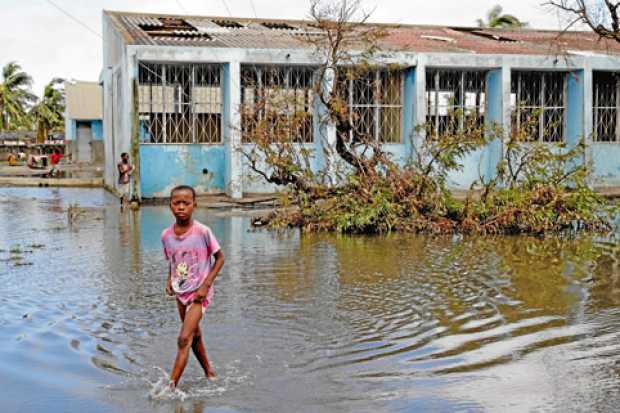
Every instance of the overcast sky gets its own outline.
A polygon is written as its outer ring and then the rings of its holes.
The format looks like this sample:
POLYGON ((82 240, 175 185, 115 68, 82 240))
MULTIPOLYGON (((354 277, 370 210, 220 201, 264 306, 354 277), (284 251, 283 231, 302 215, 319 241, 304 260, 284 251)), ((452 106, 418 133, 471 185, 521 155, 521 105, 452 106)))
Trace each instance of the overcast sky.
MULTIPOLYGON (((101 33, 101 15, 103 9, 114 10, 183 14, 228 16, 228 8, 233 16, 244 17, 254 17, 254 8, 259 18, 306 18, 309 5, 309 0, 18 0, 0 0, 4 6, 0 26, 0 66, 15 60, 34 78, 35 93, 40 94, 44 85, 54 77, 83 80, 97 80, 101 69, 102 55, 102 40, 97 34, 101 33), (82 25, 73 20, 53 5, 53 3, 80 21, 82 25)), ((556 29, 560 26, 558 17, 542 6, 543 0, 498 1, 494 0, 366 0, 364 4, 367 9, 375 8, 372 21, 406 24, 474 25, 477 19, 485 16, 487 11, 496 4, 503 6, 505 13, 513 14, 534 27, 556 29)))

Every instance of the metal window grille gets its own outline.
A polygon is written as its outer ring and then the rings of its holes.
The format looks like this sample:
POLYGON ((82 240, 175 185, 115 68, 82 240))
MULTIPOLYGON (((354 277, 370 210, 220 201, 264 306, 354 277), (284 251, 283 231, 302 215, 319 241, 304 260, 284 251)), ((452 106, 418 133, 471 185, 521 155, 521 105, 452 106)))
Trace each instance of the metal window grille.
POLYGON ((486 99, 486 71, 435 69, 429 69, 426 73, 427 124, 430 128, 431 135, 436 138, 446 133, 462 130, 470 119, 478 126, 482 126, 484 122, 486 99))
POLYGON ((543 142, 560 142, 564 141, 565 121, 567 101, 567 73, 561 72, 531 72, 517 71, 512 73, 511 88, 511 103, 513 110, 513 132, 526 132, 528 140, 543 142))
POLYGON ((139 62, 139 99, 140 133, 144 142, 160 144, 164 143, 201 144, 222 142, 222 97, 221 78, 222 66, 217 64, 185 64, 151 63, 139 62))
POLYGON ((610 72, 593 72, 593 109, 594 131, 594 141, 599 142, 620 142, 620 123, 618 105, 620 101, 620 77, 618 73, 610 72))
POLYGON ((253 134, 260 133, 270 133, 269 138, 275 141, 284 140, 300 143, 313 143, 314 89, 314 79, 315 69, 311 67, 299 66, 251 65, 243 65, 241 69, 241 119, 242 139, 243 143, 251 143, 253 134))
POLYGON ((403 72, 399 70, 378 69, 364 70, 349 69, 338 72, 338 92, 343 100, 347 102, 349 118, 352 127, 349 138, 355 141, 361 141, 373 139, 383 143, 401 143, 402 117, 403 72))

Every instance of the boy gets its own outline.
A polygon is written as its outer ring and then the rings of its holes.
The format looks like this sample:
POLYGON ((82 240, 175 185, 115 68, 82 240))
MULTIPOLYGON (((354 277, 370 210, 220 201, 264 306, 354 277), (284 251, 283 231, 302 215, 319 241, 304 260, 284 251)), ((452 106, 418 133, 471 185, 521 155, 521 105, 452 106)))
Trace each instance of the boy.
POLYGON ((170 377, 172 384, 176 387, 187 364, 190 347, 200 363, 208 379, 215 379, 215 373, 208 360, 199 324, 213 297, 213 283, 224 263, 224 257, 218 242, 209 228, 192 219, 193 210, 197 206, 194 188, 182 185, 174 188, 170 194, 170 208, 176 220, 174 224, 164 230, 161 237, 165 256, 169 263, 169 273, 165 289, 166 295, 176 295, 177 306, 182 323, 180 333, 177 340, 178 348, 176 359, 170 377), (211 264, 211 255, 215 256, 215 262, 211 264))
POLYGON ((121 161, 117 164, 117 168, 119 173, 118 185, 121 196, 121 208, 126 207, 129 201, 130 191, 130 176, 134 170, 134 166, 129 163, 129 154, 125 152, 121 154, 121 161))

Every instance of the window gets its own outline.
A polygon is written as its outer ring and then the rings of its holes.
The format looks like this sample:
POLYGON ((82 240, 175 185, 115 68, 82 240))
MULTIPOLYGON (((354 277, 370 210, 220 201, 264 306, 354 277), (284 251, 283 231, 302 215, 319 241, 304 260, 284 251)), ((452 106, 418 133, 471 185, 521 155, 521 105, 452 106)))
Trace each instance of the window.
POLYGON ((525 133, 527 141, 552 142, 562 142, 564 138, 566 105, 566 92, 567 74, 562 72, 531 72, 517 71, 512 73, 511 90, 511 103, 513 110, 513 133, 525 133))
POLYGON ((594 131, 594 141, 599 142, 620 142, 620 131, 618 119, 618 106, 620 90, 620 79, 618 73, 608 72, 593 72, 593 109, 594 131))
POLYGON ((241 71, 241 118, 242 140, 246 144, 252 142, 252 134, 271 131, 270 139, 277 141, 290 141, 298 143, 309 143, 313 141, 314 87, 314 69, 310 67, 297 66, 243 65, 241 71))
POLYGON ((400 70, 377 69, 360 71, 353 69, 341 71, 338 75, 338 90, 343 100, 347 103, 350 122, 352 126, 350 133, 350 139, 361 141, 373 139, 385 143, 401 143, 402 94, 403 84, 403 76, 400 70))
POLYGON ((213 64, 161 64, 140 62, 139 67, 139 102, 140 130, 142 141, 148 143, 221 143, 222 116, 221 66, 213 64))
POLYGON ((426 75, 427 125, 432 136, 436 138, 446 133, 462 130, 468 122, 473 121, 475 125, 480 126, 484 124, 486 97, 486 71, 451 70, 445 69, 428 69, 426 75))

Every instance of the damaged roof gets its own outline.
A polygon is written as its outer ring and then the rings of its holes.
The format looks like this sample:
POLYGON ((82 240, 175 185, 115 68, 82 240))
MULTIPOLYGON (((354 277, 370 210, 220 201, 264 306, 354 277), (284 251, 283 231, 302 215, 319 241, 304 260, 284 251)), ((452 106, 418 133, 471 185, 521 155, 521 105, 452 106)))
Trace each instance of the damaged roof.
MULTIPOLYGON (((137 45, 190 46, 266 49, 285 49, 308 48, 307 36, 321 35, 311 21, 246 18, 168 15, 104 11, 128 44, 137 45)), ((379 42, 380 49, 405 52, 491 54, 553 55, 558 53, 597 54, 620 55, 620 43, 599 38, 594 32, 573 31, 565 32, 528 29, 492 29, 471 27, 371 24, 384 31, 385 35, 379 42)))

